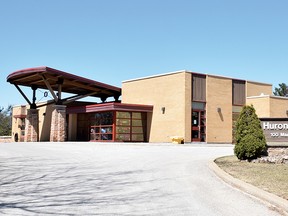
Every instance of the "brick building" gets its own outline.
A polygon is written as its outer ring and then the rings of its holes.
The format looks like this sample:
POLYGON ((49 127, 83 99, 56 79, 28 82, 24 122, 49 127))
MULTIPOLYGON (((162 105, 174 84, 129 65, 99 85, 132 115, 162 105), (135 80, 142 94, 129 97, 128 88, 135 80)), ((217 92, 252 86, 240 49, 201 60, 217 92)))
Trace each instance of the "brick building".
POLYGON ((37 105, 32 102, 26 106, 15 106, 13 110, 13 134, 20 134, 20 141, 91 141, 136 142, 170 142, 172 136, 182 136, 186 142, 223 143, 229 143, 233 142, 234 123, 239 115, 243 105, 253 105, 259 117, 268 118, 287 118, 287 108, 288 102, 287 98, 272 96, 272 84, 262 83, 214 75, 197 73, 186 71, 178 71, 170 73, 124 81, 121 89, 116 87, 83 78, 46 67, 17 71, 8 76, 7 81, 17 85, 23 85, 25 80, 22 75, 26 73, 26 86, 48 89, 51 94, 60 95, 62 91, 76 94, 76 97, 91 95, 99 98, 103 101, 97 104, 88 102, 82 103, 72 100, 59 98, 55 96, 54 101, 37 105), (113 97, 115 101, 105 102, 108 97, 113 97), (35 76, 42 78, 34 80, 35 76), (121 101, 117 100, 121 95, 121 101))

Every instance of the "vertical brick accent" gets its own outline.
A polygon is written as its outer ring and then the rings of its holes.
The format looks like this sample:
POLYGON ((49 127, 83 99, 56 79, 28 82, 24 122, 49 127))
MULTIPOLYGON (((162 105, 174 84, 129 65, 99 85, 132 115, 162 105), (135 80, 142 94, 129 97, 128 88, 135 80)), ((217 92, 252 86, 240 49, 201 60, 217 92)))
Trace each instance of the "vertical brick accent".
POLYGON ((54 109, 52 113, 51 125, 50 136, 50 141, 53 142, 64 142, 66 139, 66 106, 64 105, 54 105, 53 107, 54 109))
POLYGON ((34 109, 27 109, 26 123, 25 126, 25 134, 24 141, 27 142, 38 142, 39 140, 39 116, 38 111, 40 110, 34 109))

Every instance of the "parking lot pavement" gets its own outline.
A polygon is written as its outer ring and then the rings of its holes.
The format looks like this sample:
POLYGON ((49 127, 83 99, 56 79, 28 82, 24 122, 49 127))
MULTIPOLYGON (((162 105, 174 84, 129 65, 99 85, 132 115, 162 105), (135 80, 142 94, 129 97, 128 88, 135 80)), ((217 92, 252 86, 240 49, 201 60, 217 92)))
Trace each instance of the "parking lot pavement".
POLYGON ((231 187, 218 178, 208 167, 208 162, 217 157, 233 154, 233 149, 231 145, 199 145, 187 144, 183 145, 169 144, 123 144, 111 143, 107 144, 91 143, 0 143, 0 215, 121 215, 126 216, 131 215, 174 215, 213 215, 217 216, 258 215, 278 215, 278 213, 257 200, 231 187))

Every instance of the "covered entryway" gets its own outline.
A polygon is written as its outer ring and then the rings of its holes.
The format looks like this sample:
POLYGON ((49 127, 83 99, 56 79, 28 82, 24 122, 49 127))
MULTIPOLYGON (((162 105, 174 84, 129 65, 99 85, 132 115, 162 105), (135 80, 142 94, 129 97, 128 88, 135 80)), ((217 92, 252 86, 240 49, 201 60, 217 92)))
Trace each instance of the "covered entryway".
POLYGON ((100 99, 102 103, 106 102, 107 98, 112 97, 117 103, 121 94, 121 88, 116 87, 78 76, 48 67, 43 67, 39 67, 24 69, 11 73, 7 78, 7 82, 8 82, 14 85, 30 106, 30 109, 27 109, 27 114, 25 124, 25 129, 24 140, 27 142, 35 142, 39 141, 39 121, 42 116, 39 116, 39 107, 45 106, 53 104, 53 109, 50 128, 45 128, 45 130, 50 130, 50 141, 65 141, 67 137, 66 128, 67 123, 66 114, 66 106, 78 100, 88 96, 96 97, 100 99), (49 91, 52 97, 52 100, 40 105, 36 103, 36 89, 44 89, 49 91), (20 86, 30 87, 32 91, 32 100, 24 93, 20 86), (72 94, 73 95, 65 98, 61 97, 63 92, 72 94))

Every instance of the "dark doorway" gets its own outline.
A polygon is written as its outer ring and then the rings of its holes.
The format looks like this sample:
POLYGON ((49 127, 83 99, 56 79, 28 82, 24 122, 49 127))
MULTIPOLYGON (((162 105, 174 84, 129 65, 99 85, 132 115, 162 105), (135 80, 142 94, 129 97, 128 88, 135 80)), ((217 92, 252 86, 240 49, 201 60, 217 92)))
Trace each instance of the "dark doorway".
POLYGON ((192 113, 192 128, 191 141, 194 142, 205 142, 206 138, 206 120, 205 111, 197 110, 193 110, 192 113))

